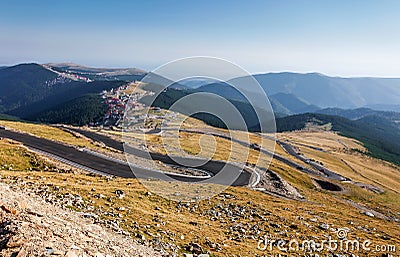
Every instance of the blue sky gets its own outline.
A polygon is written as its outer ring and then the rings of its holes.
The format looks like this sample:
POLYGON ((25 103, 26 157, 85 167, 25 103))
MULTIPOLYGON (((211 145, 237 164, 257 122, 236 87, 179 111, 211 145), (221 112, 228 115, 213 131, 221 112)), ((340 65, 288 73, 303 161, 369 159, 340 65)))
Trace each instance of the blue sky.
POLYGON ((24 62, 73 62, 90 66, 107 67, 137 67, 149 70, 172 60, 189 56, 213 56, 227 59, 254 73, 276 71, 319 72, 331 75, 346 76, 367 76, 400 77, 400 2, 395 0, 390 1, 380 0, 373 1, 367 0, 321 0, 229 1, 225 0, 209 1, 172 0, 112 1, 101 0, 97 1, 30 1, 15 0, 11 1, 0 1, 0 65, 8 65, 24 62))

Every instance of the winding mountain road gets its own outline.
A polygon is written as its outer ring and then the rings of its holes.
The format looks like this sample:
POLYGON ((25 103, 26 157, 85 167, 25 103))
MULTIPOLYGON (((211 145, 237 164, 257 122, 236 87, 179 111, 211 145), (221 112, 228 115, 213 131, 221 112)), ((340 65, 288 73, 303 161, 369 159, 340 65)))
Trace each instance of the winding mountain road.
MULTIPOLYGON (((182 129, 179 131, 183 132, 201 134, 206 134, 226 139, 239 144, 259 151, 269 156, 271 156, 277 160, 289 166, 305 173, 317 176, 324 177, 340 181, 350 180, 314 162, 310 162, 305 158, 297 153, 290 144, 277 139, 277 143, 280 144, 287 153, 295 157, 305 163, 311 165, 315 170, 310 169, 302 165, 266 149, 261 147, 259 148, 256 146, 248 143, 228 136, 223 134, 195 129, 182 129)), ((104 135, 82 129, 72 128, 68 128, 68 129, 81 134, 95 141, 101 142, 110 147, 120 151, 124 151, 123 143, 104 135)), ((150 158, 170 164, 175 164, 168 156, 152 153, 150 158)), ((143 152, 133 148, 129 151, 126 145, 124 150, 137 156, 142 157, 143 152)))
MULTIPOLYGON (((128 178, 160 178, 160 174, 167 175, 161 177, 165 180, 178 180, 184 182, 206 182, 208 178, 204 176, 191 176, 174 173, 165 173, 161 171, 134 166, 130 167, 129 163, 107 157, 100 154, 94 154, 89 151, 83 151, 71 146, 46 139, 37 137, 24 133, 4 129, 0 129, 0 137, 6 137, 22 143, 26 146, 39 151, 50 155, 63 161, 92 172, 128 178)), ((253 171, 246 167, 243 169, 233 164, 212 160, 205 162, 201 159, 176 156, 172 158, 167 155, 156 153, 152 153, 132 147, 109 137, 98 133, 76 128, 72 128, 58 127, 81 134, 95 141, 102 142, 107 146, 122 152, 124 151, 135 156, 151 160, 156 160, 171 165, 175 165, 186 168, 182 163, 198 163, 197 169, 203 170, 214 178, 213 183, 228 185, 228 181, 234 181, 232 185, 237 186, 245 186, 251 183, 253 171), (229 172, 222 176, 216 176, 223 168, 229 172)), ((318 171, 311 170, 295 162, 277 154, 267 150, 240 140, 232 139, 225 135, 195 130, 181 130, 190 133, 208 134, 231 140, 242 145, 259 151, 303 172, 314 175, 321 176, 343 181, 345 178, 317 164, 307 162, 302 156, 298 155, 290 144, 283 142, 278 142, 287 152, 300 160, 309 164, 318 171)))
MULTIPOLYGON (((79 149, 46 139, 37 137, 24 133, 13 131, 6 129, 0 129, 0 137, 5 137, 20 142, 28 147, 51 155, 67 161, 76 166, 80 166, 101 174, 105 174, 110 175, 127 178, 160 178, 160 174, 167 174, 160 171, 133 166, 134 173, 128 163, 124 164, 123 162, 114 160, 90 153, 79 149)), ((239 186, 244 186, 249 184, 251 177, 251 171, 245 169, 243 170, 239 167, 232 164, 226 163, 219 161, 209 161, 204 164, 199 166, 198 169, 203 169, 209 172, 216 177, 212 183, 221 184, 225 184, 229 181, 234 181, 228 185, 239 186), (223 166, 228 177, 217 176, 223 166)), ((207 178, 194 176, 190 176, 179 174, 168 173, 167 176, 162 176, 164 180, 170 181, 175 180, 186 182, 207 183, 207 178)), ((102 142, 112 147, 123 149, 122 143, 101 135, 93 133, 92 137, 96 136, 97 140, 102 142)), ((161 161, 168 164, 181 165, 174 160, 166 155, 150 153, 152 159, 161 161)), ((144 158, 149 156, 149 153, 128 146, 127 151, 132 154, 144 158)), ((181 157, 177 157, 176 161, 200 161, 187 158, 181 157)), ((85 135, 89 137, 89 133, 85 135)))

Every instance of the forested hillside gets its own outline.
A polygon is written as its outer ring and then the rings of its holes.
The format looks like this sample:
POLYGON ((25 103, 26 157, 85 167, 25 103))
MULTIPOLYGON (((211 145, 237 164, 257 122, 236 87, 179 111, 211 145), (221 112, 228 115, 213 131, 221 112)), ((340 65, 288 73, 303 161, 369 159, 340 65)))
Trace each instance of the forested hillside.
POLYGON ((368 150, 370 155, 374 157, 379 158, 398 164, 400 164, 400 130, 391 122, 386 119, 379 116, 368 116, 364 118, 356 120, 350 120, 343 117, 320 114, 312 114, 308 113, 280 118, 276 120, 278 132, 300 130, 304 128, 307 123, 313 123, 319 125, 330 123, 333 131, 336 131, 345 136, 354 138, 362 142, 368 150))
POLYGON ((90 123, 94 123, 102 120, 104 114, 107 110, 107 106, 99 95, 85 95, 49 109, 37 115, 31 116, 30 119, 46 123, 60 123, 76 125, 86 125, 90 123))
MULTIPOLYGON (((59 120, 59 118, 50 119, 49 113, 54 112, 55 108, 60 111, 64 103, 68 105, 64 107, 78 117, 73 121, 79 123, 85 120, 92 120, 91 115, 87 116, 86 112, 81 113, 84 109, 77 105, 73 106, 71 102, 81 103, 82 99, 90 100, 94 105, 92 109, 88 104, 89 102, 85 101, 86 106, 90 109, 87 111, 94 114, 93 110, 98 110, 98 104, 93 97, 78 99, 88 94, 99 94, 104 90, 108 90, 118 87, 128 82, 119 80, 105 81, 91 81, 82 79, 78 80, 71 79, 71 76, 57 73, 39 64, 23 64, 5 68, 0 70, 0 113, 17 117, 22 119, 35 120, 39 117, 44 120, 50 122, 50 120, 59 120), (73 112, 71 108, 76 108, 73 112)), ((73 117, 71 117, 65 120, 69 120, 73 117)))

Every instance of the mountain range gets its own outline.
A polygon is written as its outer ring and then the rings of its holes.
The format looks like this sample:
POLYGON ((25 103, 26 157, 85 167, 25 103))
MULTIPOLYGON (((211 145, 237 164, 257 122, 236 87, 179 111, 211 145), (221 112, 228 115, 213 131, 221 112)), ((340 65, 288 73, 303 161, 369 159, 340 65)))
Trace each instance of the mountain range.
MULTIPOLYGON (((330 77, 316 73, 302 74, 287 73, 278 73, 258 74, 254 76, 268 96, 277 120, 277 131, 301 129, 310 121, 320 124, 331 123, 333 129, 345 135, 353 137, 366 144, 368 150, 377 157, 397 163, 400 146, 400 113, 392 110, 400 109, 400 79, 368 78, 346 78, 330 77), (364 106, 377 107, 376 110, 364 106)), ((31 63, 7 67, 0 67, 0 117, 8 119, 13 117, 49 123, 70 123, 81 125, 96 121, 103 116, 106 108, 100 96, 102 91, 118 87, 129 82, 143 78, 147 73, 138 69, 127 69, 93 68, 69 63, 53 64, 39 64, 31 63)), ((230 101, 242 114, 250 130, 257 131, 260 127, 254 110, 258 108, 257 103, 251 103, 237 90, 229 85, 231 81, 236 83, 245 78, 237 78, 226 83, 207 79, 188 80, 173 84, 158 97, 155 104, 163 108, 167 108, 182 96, 198 92, 208 92, 222 96, 230 101)), ((213 117, 202 114, 197 117, 215 126, 222 126, 221 121, 213 117)), ((257 97, 257 93, 245 85, 242 89, 245 94, 257 97)))
POLYGON ((350 78, 330 77, 317 73, 301 74, 284 72, 286 73, 276 73, 260 74, 254 75, 255 79, 259 82, 268 95, 280 93, 292 94, 296 96, 310 104, 323 108, 333 107, 346 108, 356 108, 383 104, 388 105, 400 105, 400 79, 396 78, 350 78))
MULTIPOLYGON (((255 74, 255 78, 267 94, 275 112, 279 116, 283 116, 316 111, 320 109, 330 108, 353 109, 364 107, 376 110, 387 111, 400 111, 400 79, 394 78, 349 78, 331 77, 317 73, 301 74, 297 73, 284 72, 278 73, 255 74)), ((0 67, 0 112, 8 112, 16 110, 10 114, 21 115, 25 110, 17 111, 16 109, 47 98, 52 95, 67 89, 74 89, 73 85, 80 87, 86 84, 80 79, 83 77, 97 84, 101 81, 127 81, 140 80, 146 75, 145 71, 135 68, 93 68, 71 63, 49 63, 44 65, 34 64, 23 64, 10 67, 0 67)), ((198 92, 208 92, 217 94, 227 98, 241 101, 245 100, 239 92, 227 84, 206 79, 194 79, 183 82, 175 83, 175 88, 183 90, 194 90, 198 92)), ((244 87, 247 94, 253 94, 252 89, 244 87)), ((240 81, 246 78, 237 78, 227 82, 240 81)))
MULTIPOLYGON (((268 96, 272 107, 277 117, 312 112, 342 116, 350 119, 354 119, 373 114, 378 114, 378 111, 400 111, 400 79, 378 78, 347 78, 331 77, 316 73, 303 74, 286 72, 276 73, 256 74, 254 76, 268 96)), ((0 112, 26 119, 33 118, 41 112, 47 111, 51 108, 87 94, 97 94, 104 90, 119 86, 126 81, 140 80, 148 73, 136 68, 93 68, 71 63, 50 63, 41 65, 32 63, 0 68, 0 112)), ((170 86, 175 89, 189 92, 209 92, 234 101, 246 103, 247 99, 237 90, 229 85, 230 82, 239 82, 247 78, 237 78, 224 83, 210 79, 195 78, 175 83, 170 86)), ((244 85, 242 89, 246 95, 256 95, 254 91, 244 85)), ((398 119, 396 115, 394 120, 398 119)))
POLYGON ((55 71, 49 66, 30 63, 32 64, 22 64, 6 68, 0 69, 0 113, 15 116, 22 119, 35 120, 37 116, 44 112, 51 110, 52 108, 61 106, 73 100, 93 94, 100 98, 101 91, 119 87, 127 82, 116 80, 93 80, 76 73, 71 72, 67 73, 55 71))
POLYGON ((78 64, 72 63, 48 63, 43 66, 49 67, 56 71, 65 72, 85 76, 91 79, 96 80, 127 80, 131 81, 138 80, 142 79, 146 72, 140 69, 134 68, 96 68, 84 66, 78 64))
MULTIPOLYGON (((261 86, 267 94, 276 118, 276 127, 278 132, 300 130, 311 124, 320 125, 327 125, 333 130, 345 136, 355 138, 364 144, 370 155, 398 164, 400 163, 400 113, 391 111, 381 111, 363 107, 358 107, 359 104, 372 104, 380 101, 395 104, 400 87, 400 79, 398 85, 394 83, 397 79, 353 79, 331 78, 318 74, 285 74, 271 74, 257 75, 257 79, 262 82, 261 86), (320 99, 328 99, 331 104, 326 104, 320 99), (361 85, 361 81, 365 82, 365 90, 361 85), (388 89, 381 92, 380 87, 388 89), (341 106, 343 102, 343 108, 329 106, 341 106), (351 102, 353 96, 358 98, 351 102)), ((167 89, 162 91, 152 105, 167 109, 184 96, 194 93, 204 92, 218 95, 230 101, 243 116, 249 131, 260 131, 259 120, 254 110, 260 107, 258 102, 251 102, 247 99, 257 99, 257 93, 249 88, 245 88, 245 83, 239 84, 241 92, 230 85, 240 82, 241 77, 234 81, 222 82, 206 80, 200 80, 196 78, 193 82, 189 80, 173 84, 167 89)), ((225 127, 220 121, 209 115, 192 115, 210 125, 220 127, 225 127)), ((191 110, 197 103, 192 102, 182 110, 191 110)))
MULTIPOLYGON (((289 115, 315 111, 319 109, 332 108, 352 109, 364 107, 385 111, 400 111, 400 79, 394 78, 349 78, 331 77, 316 73, 301 74, 295 73, 284 72, 282 73, 276 73, 256 74, 254 77, 268 96, 272 107, 279 116, 289 115)), ((182 90, 187 89, 194 90, 198 92, 207 92, 216 94, 231 99, 246 101, 243 95, 237 90, 230 85, 239 83, 247 96, 256 92, 245 85, 247 77, 233 79, 225 83, 206 80, 185 81, 184 83, 174 84, 174 87, 182 90)))

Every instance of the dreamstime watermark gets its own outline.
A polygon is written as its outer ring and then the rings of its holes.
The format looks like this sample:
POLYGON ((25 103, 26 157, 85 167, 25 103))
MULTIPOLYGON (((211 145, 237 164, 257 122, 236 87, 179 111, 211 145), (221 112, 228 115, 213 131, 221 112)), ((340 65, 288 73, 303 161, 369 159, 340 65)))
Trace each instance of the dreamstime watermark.
MULTIPOLYGON (((385 253, 389 256, 392 254, 396 253, 396 246, 389 244, 375 244, 369 239, 361 240, 363 239, 348 239, 348 229, 338 229, 336 233, 337 240, 331 236, 324 240, 317 240, 311 239, 301 240, 293 239, 289 240, 277 239, 270 239, 264 236, 264 239, 258 241, 257 246, 257 250, 272 252, 276 250, 286 253, 307 253, 307 256, 318 256, 322 252, 336 252, 353 254, 364 252, 385 253)), ((282 256, 291 256, 286 254, 282 256)))
POLYGON ((211 57, 191 57, 170 62, 150 72, 138 83, 130 94, 123 118, 123 136, 125 153, 132 171, 142 184, 152 192, 172 200, 189 201, 209 198, 221 192, 230 185, 249 185, 253 170, 247 167, 251 149, 255 144, 250 138, 249 132, 268 132, 268 140, 261 136, 256 144, 260 153, 260 147, 266 154, 259 154, 256 159, 252 156, 253 163, 267 169, 273 156, 275 144, 274 134, 276 130, 274 113, 264 90, 253 76, 237 65, 222 59, 211 57), (195 122, 187 126, 190 116, 205 122, 203 123, 195 122), (214 160, 218 154, 220 161, 214 160), (185 136, 189 142, 183 142, 185 136))

